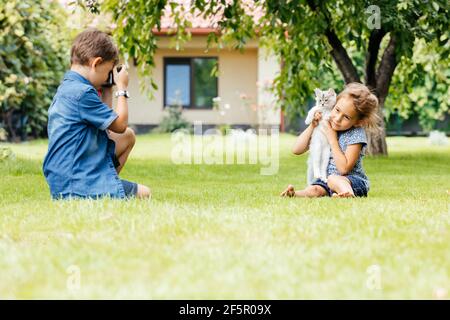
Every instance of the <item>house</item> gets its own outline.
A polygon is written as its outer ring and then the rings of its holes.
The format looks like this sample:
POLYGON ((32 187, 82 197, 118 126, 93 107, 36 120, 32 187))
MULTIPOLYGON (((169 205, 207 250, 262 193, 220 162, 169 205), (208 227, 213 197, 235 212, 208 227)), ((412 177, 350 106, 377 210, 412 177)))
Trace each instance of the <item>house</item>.
POLYGON ((276 58, 264 49, 259 47, 257 39, 250 41, 242 51, 229 48, 206 50, 207 37, 210 32, 216 31, 209 23, 198 19, 192 22, 191 34, 192 38, 179 51, 172 47, 168 33, 171 23, 170 18, 166 18, 162 20, 161 30, 152 30, 157 37, 158 48, 154 56, 155 66, 153 70, 152 77, 158 88, 154 93, 153 99, 149 99, 148 94, 140 91, 139 78, 136 67, 132 62, 129 66, 130 79, 129 88, 131 98, 129 102, 129 125, 139 132, 145 132, 157 126, 166 114, 166 106, 177 105, 182 105, 183 117, 190 122, 201 122, 205 128, 215 126, 226 125, 243 128, 254 128, 279 126, 281 121, 280 111, 276 104, 275 96, 269 89, 279 69, 279 63, 276 58), (211 70, 217 65, 217 77, 211 76, 211 70))

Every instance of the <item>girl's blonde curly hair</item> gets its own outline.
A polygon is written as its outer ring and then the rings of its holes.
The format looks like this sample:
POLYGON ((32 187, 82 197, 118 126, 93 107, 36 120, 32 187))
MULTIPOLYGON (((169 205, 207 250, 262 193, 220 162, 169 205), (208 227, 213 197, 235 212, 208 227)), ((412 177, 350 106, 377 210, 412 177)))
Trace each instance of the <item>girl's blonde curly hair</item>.
POLYGON ((345 88, 337 97, 337 101, 342 98, 345 97, 351 98, 353 100, 353 104, 358 114, 361 125, 366 128, 370 131, 378 134, 381 130, 381 124, 382 120, 378 114, 378 108, 379 104, 378 99, 374 93, 366 86, 360 83, 348 83, 345 88))

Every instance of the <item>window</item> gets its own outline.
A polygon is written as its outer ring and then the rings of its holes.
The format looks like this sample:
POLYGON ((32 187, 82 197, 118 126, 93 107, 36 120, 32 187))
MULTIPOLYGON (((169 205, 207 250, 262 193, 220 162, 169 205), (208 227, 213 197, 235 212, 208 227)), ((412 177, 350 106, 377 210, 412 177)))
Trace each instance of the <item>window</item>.
POLYGON ((200 109, 212 108, 212 99, 218 95, 218 84, 217 77, 210 75, 217 63, 217 58, 211 58, 164 58, 164 106, 173 105, 181 105, 185 108, 200 109))

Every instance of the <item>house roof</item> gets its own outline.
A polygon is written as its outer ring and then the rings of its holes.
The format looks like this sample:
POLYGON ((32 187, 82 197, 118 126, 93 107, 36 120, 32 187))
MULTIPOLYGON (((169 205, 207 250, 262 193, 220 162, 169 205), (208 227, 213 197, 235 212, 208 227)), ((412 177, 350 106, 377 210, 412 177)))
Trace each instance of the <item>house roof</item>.
MULTIPOLYGON (((205 36, 212 32, 220 33, 218 24, 223 15, 223 8, 218 10, 216 15, 207 17, 205 17, 201 11, 197 10, 193 13, 190 12, 191 6, 191 0, 171 0, 168 2, 176 2, 181 4, 175 8, 176 11, 181 13, 181 18, 189 21, 192 27, 185 29, 194 36, 205 36)), ((156 28, 156 27, 152 29, 153 34, 160 36, 167 36, 172 34, 176 28, 176 24, 170 4, 166 4, 163 14, 161 18, 160 29, 156 28)), ((258 25, 260 19, 264 13, 262 6, 253 0, 240 0, 243 8, 247 15, 252 16, 255 24, 258 25)), ((116 28, 116 24, 111 21, 111 17, 107 15, 101 15, 93 17, 88 25, 90 27, 98 27, 98 25, 105 24, 109 29, 113 30, 116 28)), ((75 2, 71 0, 56 0, 65 8, 73 14, 73 10, 77 7, 75 2)), ((225 0, 225 4, 229 4, 236 0, 225 0)))
MULTIPOLYGON (((186 30, 194 36, 202 36, 207 35, 213 32, 218 33, 220 31, 216 28, 203 28, 199 27, 201 28, 187 28, 186 30)), ((159 30, 155 27, 152 31, 154 35, 161 36, 167 36, 171 34, 174 30, 174 28, 162 28, 159 30)))
MULTIPOLYGON (((191 0, 176 0, 180 5, 175 10, 179 12, 182 18, 187 20, 191 23, 191 27, 186 30, 195 36, 202 36, 214 32, 219 33, 218 24, 223 15, 223 9, 219 9, 216 15, 212 17, 204 17, 203 13, 196 9, 194 13, 190 13, 191 5, 191 0)), ((173 17, 173 12, 171 7, 168 3, 164 9, 164 13, 161 19, 161 29, 153 28, 152 31, 154 34, 159 36, 168 35, 176 29, 176 24, 173 17)), ((248 15, 253 17, 255 24, 257 24, 263 14, 263 10, 261 6, 256 3, 252 0, 243 0, 242 3, 244 10, 248 15)), ((235 0, 226 0, 227 5, 228 4, 235 0)))

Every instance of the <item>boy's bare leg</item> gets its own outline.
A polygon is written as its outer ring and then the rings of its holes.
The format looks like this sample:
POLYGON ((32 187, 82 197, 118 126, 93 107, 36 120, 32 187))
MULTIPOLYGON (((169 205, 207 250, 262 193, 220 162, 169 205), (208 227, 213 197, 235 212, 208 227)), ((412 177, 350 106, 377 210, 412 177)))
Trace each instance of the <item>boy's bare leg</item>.
MULTIPOLYGON (((117 172, 119 173, 125 164, 130 153, 135 143, 136 138, 133 130, 129 128, 122 134, 118 134, 110 131, 108 132, 109 138, 115 141, 115 153, 120 163, 120 166, 116 168, 117 172)), ((140 199, 144 199, 151 198, 151 191, 148 187, 144 185, 138 184, 137 192, 136 197, 140 199)))
POLYGON ((134 146, 136 140, 134 131, 130 128, 127 128, 125 132, 121 134, 116 133, 109 131, 108 135, 115 143, 115 153, 121 165, 116 168, 116 169, 119 174, 126 162, 129 155, 131 151, 134 146))
POLYGON ((331 175, 328 177, 328 181, 327 183, 329 188, 334 192, 332 196, 335 197, 355 197, 353 190, 351 186, 350 180, 344 176, 335 175, 331 175))
POLYGON ((327 195, 327 193, 325 189, 317 185, 311 185, 302 190, 295 191, 293 186, 292 185, 288 185, 288 186, 280 195, 280 196, 285 197, 320 197, 327 195))

